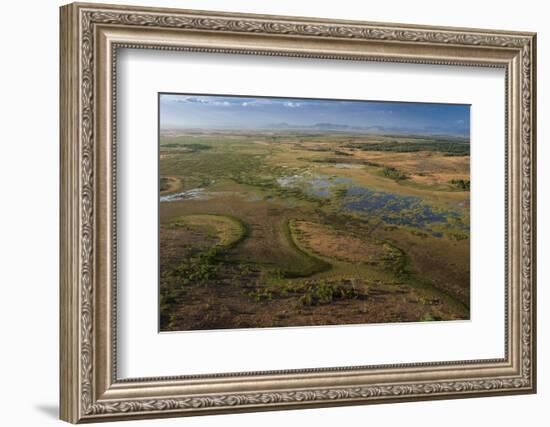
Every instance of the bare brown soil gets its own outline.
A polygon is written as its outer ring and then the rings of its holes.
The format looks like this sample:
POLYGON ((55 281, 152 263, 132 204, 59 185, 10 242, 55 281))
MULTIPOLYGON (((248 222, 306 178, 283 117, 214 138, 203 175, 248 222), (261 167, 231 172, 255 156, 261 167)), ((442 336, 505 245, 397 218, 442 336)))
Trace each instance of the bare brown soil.
POLYGON ((294 221, 293 225, 298 232, 298 241, 310 251, 324 258, 354 263, 372 263, 377 264, 382 262, 387 253, 383 245, 371 242, 364 238, 360 238, 324 225, 307 221, 294 221))

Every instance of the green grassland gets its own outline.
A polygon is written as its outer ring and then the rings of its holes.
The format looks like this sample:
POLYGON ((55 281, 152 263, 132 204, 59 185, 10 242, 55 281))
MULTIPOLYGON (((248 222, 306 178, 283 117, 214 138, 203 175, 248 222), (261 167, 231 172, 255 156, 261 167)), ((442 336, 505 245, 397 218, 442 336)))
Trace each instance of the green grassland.
POLYGON ((228 132, 161 134, 160 147, 160 258, 161 330, 187 330, 469 319, 469 142, 459 138, 315 133, 228 132))

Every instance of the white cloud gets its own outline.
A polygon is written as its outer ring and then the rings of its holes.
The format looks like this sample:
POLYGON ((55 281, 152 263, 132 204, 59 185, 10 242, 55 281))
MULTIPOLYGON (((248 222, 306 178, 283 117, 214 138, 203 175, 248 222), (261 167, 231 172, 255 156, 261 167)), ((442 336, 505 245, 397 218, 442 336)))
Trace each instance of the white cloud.
POLYGON ((195 95, 161 94, 161 103, 172 103, 197 104, 224 107, 260 107, 274 105, 283 106, 287 108, 299 108, 307 105, 302 102, 278 99, 264 98, 254 98, 221 96, 195 95))
MULTIPOLYGON (((227 101, 214 101, 209 103, 212 104, 210 105, 221 106, 231 106, 232 104, 227 101)), ((206 102, 204 103, 208 103, 209 102, 206 102)))
POLYGON ((289 101, 282 104, 286 107, 291 108, 298 108, 303 104, 296 102, 289 101))
POLYGON ((244 101, 240 103, 241 106, 246 107, 256 107, 275 104, 277 103, 270 99, 254 98, 250 100, 244 101))
POLYGON ((220 100, 219 97, 213 96, 202 96, 184 95, 162 94, 161 97, 161 102, 166 103, 173 103, 194 104, 211 105, 216 106, 229 107, 233 105, 239 105, 230 102, 227 100, 220 100))

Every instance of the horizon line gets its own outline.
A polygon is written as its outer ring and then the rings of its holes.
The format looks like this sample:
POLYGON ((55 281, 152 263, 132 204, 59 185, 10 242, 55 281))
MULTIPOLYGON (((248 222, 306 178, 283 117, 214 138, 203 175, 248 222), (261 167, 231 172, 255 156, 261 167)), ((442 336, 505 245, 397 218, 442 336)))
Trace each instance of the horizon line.
POLYGON ((335 133, 365 135, 378 135, 382 136, 386 135, 413 136, 428 136, 433 137, 440 136, 460 138, 470 140, 470 134, 442 132, 404 130, 400 131, 388 129, 379 131, 366 129, 335 129, 331 128, 327 129, 323 129, 308 127, 275 128, 274 127, 251 127, 247 128, 241 127, 174 127, 159 129, 161 135, 168 132, 184 131, 207 132, 220 132, 224 131, 233 132, 244 132, 249 131, 286 133, 296 131, 311 133, 335 133))

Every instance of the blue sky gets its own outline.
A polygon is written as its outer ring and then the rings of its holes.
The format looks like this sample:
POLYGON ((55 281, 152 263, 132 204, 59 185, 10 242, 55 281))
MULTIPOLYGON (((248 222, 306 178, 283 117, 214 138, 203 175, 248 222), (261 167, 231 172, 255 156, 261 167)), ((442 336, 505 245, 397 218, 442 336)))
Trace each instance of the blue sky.
POLYGON ((384 133, 441 134, 463 136, 470 136, 470 106, 466 105, 336 100, 305 99, 295 98, 274 98, 177 94, 160 94, 160 120, 161 130, 184 129, 241 129, 245 130, 288 129, 335 129, 384 133))

